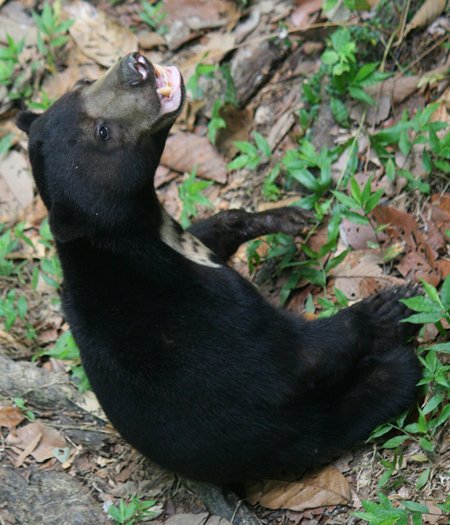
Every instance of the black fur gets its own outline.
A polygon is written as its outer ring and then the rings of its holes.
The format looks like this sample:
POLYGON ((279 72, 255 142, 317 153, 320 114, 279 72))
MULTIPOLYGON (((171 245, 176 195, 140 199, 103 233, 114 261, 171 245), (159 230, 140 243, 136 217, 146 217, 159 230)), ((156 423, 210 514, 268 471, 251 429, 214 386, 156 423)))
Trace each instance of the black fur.
POLYGON ((329 460, 368 435, 375 426, 401 413, 414 402, 420 369, 412 346, 406 342, 414 330, 399 321, 410 313, 398 300, 415 292, 413 288, 394 288, 353 306, 331 318, 309 322, 269 305, 252 285, 220 261, 230 255, 240 243, 253 236, 282 228, 283 223, 307 221, 297 209, 275 212, 265 217, 231 211, 191 229, 217 255, 211 259, 218 266, 199 265, 168 246, 161 238, 162 212, 153 189, 153 177, 173 118, 130 143, 125 130, 116 134, 108 145, 96 142, 89 115, 84 114, 85 86, 64 97, 41 117, 19 116, 19 125, 30 132, 30 155, 37 184, 47 206, 64 273, 63 306, 79 348, 91 385, 111 422, 132 445, 153 460, 188 477, 220 483, 294 474, 329 460))

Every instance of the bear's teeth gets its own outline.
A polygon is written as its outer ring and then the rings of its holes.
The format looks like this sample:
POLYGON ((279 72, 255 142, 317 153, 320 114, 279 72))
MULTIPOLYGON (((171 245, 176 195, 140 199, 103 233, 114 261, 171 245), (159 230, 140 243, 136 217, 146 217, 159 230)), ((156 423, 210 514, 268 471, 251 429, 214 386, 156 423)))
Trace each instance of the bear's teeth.
POLYGON ((157 92, 163 96, 168 98, 171 96, 172 92, 172 88, 170 87, 162 87, 157 90, 157 92))

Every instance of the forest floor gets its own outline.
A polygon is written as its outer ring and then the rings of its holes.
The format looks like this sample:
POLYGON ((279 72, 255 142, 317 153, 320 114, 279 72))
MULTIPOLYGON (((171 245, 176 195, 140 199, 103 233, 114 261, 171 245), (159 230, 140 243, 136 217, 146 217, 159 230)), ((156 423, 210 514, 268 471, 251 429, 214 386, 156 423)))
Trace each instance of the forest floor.
POLYGON ((446 0, 259 0, 172 0, 145 2, 108 0, 41 3, 34 0, 0 0, 0 525, 54 525, 166 523, 170 525, 233 525, 448 524, 450 445, 449 371, 450 267, 449 10, 446 0), (419 403, 410 413, 377 429, 368 442, 354 449, 332 465, 290 483, 265 480, 246 487, 236 495, 187 482, 149 462, 120 438, 103 414, 85 378, 76 347, 60 307, 61 272, 43 205, 32 182, 25 135, 15 128, 14 119, 21 106, 42 112, 81 78, 96 79, 122 55, 138 49, 156 63, 178 65, 186 82, 187 103, 169 138, 155 181, 161 202, 184 226, 215 211, 236 208, 256 211, 293 204, 312 210, 316 218, 307 236, 270 235, 242 246, 229 263, 253 282, 270 302, 311 318, 330 315, 386 286, 414 281, 422 284, 426 298, 410 300, 416 323, 422 324, 418 350, 424 370, 419 403))

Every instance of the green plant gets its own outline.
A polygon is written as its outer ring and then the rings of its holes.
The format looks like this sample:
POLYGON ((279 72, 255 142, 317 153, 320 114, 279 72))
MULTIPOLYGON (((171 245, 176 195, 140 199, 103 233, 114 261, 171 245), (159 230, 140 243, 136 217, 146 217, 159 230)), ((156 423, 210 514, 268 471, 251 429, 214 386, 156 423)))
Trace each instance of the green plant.
POLYGON ((215 144, 218 130, 226 127, 226 122, 221 115, 221 111, 225 104, 237 105, 237 97, 235 85, 231 73, 229 64, 219 65, 214 65, 201 63, 197 65, 193 74, 186 83, 186 87, 194 100, 201 100, 204 96, 203 89, 201 82, 201 78, 210 79, 219 75, 219 80, 225 84, 225 88, 224 92, 215 102, 212 108, 212 113, 211 118, 208 124, 208 137, 212 144, 215 144))
POLYGON ((12 145, 13 136, 12 133, 7 133, 7 134, 0 138, 0 157, 4 155, 11 149, 12 145))
POLYGON ((32 410, 31 411, 28 407, 27 409, 26 403, 24 399, 20 397, 14 397, 13 401, 16 407, 20 409, 24 414, 27 419, 32 422, 35 421, 36 417, 32 410))
POLYGON ((116 524, 125 525, 133 525, 139 522, 152 520, 159 516, 163 512, 161 508, 157 506, 155 500, 146 500, 142 501, 135 497, 132 497, 128 503, 122 500, 116 505, 109 506, 108 511, 108 515, 116 524))
POLYGON ((423 524, 422 514, 429 513, 429 509, 424 505, 411 501, 403 501, 399 503, 403 508, 394 506, 390 500, 382 494, 378 494, 379 503, 371 501, 361 501, 365 512, 356 512, 353 514, 371 525, 419 525, 423 524))
POLYGON ((143 10, 140 14, 141 20, 149 26, 153 30, 162 35, 168 32, 168 27, 161 24, 167 15, 164 9, 164 4, 162 0, 152 3, 147 2, 149 1, 141 0, 141 6, 143 10))
POLYGON ((13 100, 21 98, 25 98, 31 95, 31 88, 28 84, 28 78, 26 72, 21 70, 20 60, 20 56, 24 48, 25 40, 15 41, 8 33, 6 36, 6 46, 0 47, 0 85, 5 85, 8 89, 8 99, 13 100))
POLYGON ((197 180, 195 168, 184 180, 178 187, 178 194, 183 206, 180 218, 181 225, 185 228, 191 224, 190 219, 198 215, 197 207, 200 206, 212 207, 213 206, 209 199, 201 193, 214 183, 210 181, 197 180))
POLYGON ((61 13, 61 2, 57 0, 51 4, 45 0, 41 14, 32 10, 32 16, 38 29, 38 36, 37 43, 39 52, 45 60, 49 70, 53 72, 56 70, 56 56, 58 49, 62 48, 68 41, 67 32, 73 24, 74 20, 62 20, 61 13))
POLYGON ((228 169, 235 170, 244 168, 246 169, 253 170, 257 168, 262 164, 269 161, 271 156, 271 149, 266 139, 262 135, 255 131, 252 134, 254 139, 255 145, 249 142, 243 141, 235 141, 234 144, 241 153, 232 161, 228 165, 228 169))
POLYGON ((26 298, 22 295, 17 296, 16 290, 9 290, 6 295, 0 299, 0 319, 3 318, 5 330, 8 331, 13 327, 17 319, 24 321, 28 308, 28 304, 26 298))
POLYGON ((287 151, 282 161, 286 171, 286 177, 288 182, 296 181, 312 193, 299 202, 299 206, 308 209, 312 209, 326 192, 330 190, 332 184, 331 169, 331 163, 337 156, 335 152, 324 148, 318 153, 315 147, 308 139, 305 138, 300 140, 298 148, 287 151))
POLYGON ((46 256, 41 259, 40 266, 40 274, 45 282, 58 290, 62 282, 62 268, 54 247, 54 242, 47 219, 45 219, 41 224, 39 229, 40 237, 39 243, 43 245, 46 249, 46 256))
POLYGON ((55 99, 50 99, 46 91, 42 90, 39 94, 38 96, 38 100, 29 100, 28 105, 29 109, 34 110, 38 110, 45 111, 51 107, 55 101, 55 99))
POLYGON ((36 354, 36 358, 46 356, 65 361, 67 361, 68 367, 72 377, 76 378, 78 389, 82 392, 90 389, 89 381, 81 364, 79 350, 70 331, 66 331, 57 340, 52 348, 42 350, 36 354))
POLYGON ((389 77, 389 74, 377 71, 379 63, 369 63, 359 66, 357 59, 357 47, 349 28, 343 27, 335 31, 331 36, 329 44, 321 58, 330 80, 328 88, 330 95, 330 106, 336 121, 343 125, 348 125, 348 111, 341 99, 344 95, 348 95, 352 98, 368 105, 374 105, 375 101, 364 89, 389 77))
POLYGON ((276 181, 280 174, 281 170, 281 164, 277 163, 270 171, 263 181, 262 192, 263 198, 268 201, 275 201, 279 198, 281 191, 279 187, 277 186, 276 181))
POLYGON ((430 119, 437 108, 437 104, 430 104, 410 118, 407 112, 404 112, 399 122, 389 128, 375 133, 370 136, 371 145, 384 164, 387 177, 393 181, 398 176, 405 178, 408 183, 408 189, 419 191, 426 194, 430 193, 430 185, 421 176, 415 177, 411 171, 406 168, 406 160, 417 148, 421 148, 421 161, 426 174, 432 173, 436 175, 440 172, 444 174, 444 179, 450 172, 450 131, 440 137, 437 135, 447 127, 445 122, 431 122, 430 119), (405 168, 396 168, 392 151, 392 146, 405 156, 405 168))

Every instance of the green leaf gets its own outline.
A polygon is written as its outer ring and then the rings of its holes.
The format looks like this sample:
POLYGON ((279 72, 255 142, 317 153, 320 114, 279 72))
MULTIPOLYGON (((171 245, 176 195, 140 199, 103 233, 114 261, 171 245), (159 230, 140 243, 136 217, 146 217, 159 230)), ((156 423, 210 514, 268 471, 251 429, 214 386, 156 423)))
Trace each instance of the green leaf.
POLYGON ((271 150, 269 145, 267 141, 261 134, 254 130, 253 134, 256 144, 260 152, 262 152, 267 159, 269 159, 271 155, 271 150))
POLYGON ((230 170, 235 170, 240 169, 244 167, 249 163, 250 159, 251 158, 247 155, 239 155, 239 156, 229 163, 228 162, 227 168, 230 170))
POLYGON ((408 501, 404 501, 400 503, 407 509, 413 512, 425 513, 429 513, 429 508, 424 505, 416 502, 408 501))
POLYGON ((256 148, 255 147, 255 146, 248 142, 244 141, 234 141, 233 143, 236 148, 246 154, 250 156, 254 156, 258 153, 256 148))
POLYGON ((443 409, 439 416, 438 415, 436 426, 439 426, 447 421, 450 417, 450 404, 447 404, 443 409))
POLYGON ((441 294, 441 299, 442 303, 446 309, 450 309, 450 275, 448 275, 445 280, 442 286, 440 294, 441 294))
POLYGON ((400 435, 402 436, 397 436, 390 439, 385 442, 382 446, 384 448, 391 449, 396 448, 410 438, 406 435, 400 435))
POLYGON ((419 446, 420 444, 421 448, 429 452, 433 452, 434 450, 434 446, 430 441, 425 438, 421 438, 419 441, 419 446))
POLYGON ((450 342, 445 342, 447 343, 440 343, 433 345, 427 349, 429 350, 437 352, 448 353, 450 353, 450 342))
POLYGON ((420 474, 416 482, 416 488, 417 490, 421 490, 427 483, 431 470, 430 468, 427 468, 420 474))
POLYGON ((368 218, 358 213, 352 211, 346 210, 342 210, 342 215, 352 222, 356 224, 365 225, 370 225, 370 222, 368 218))
POLYGON ((355 99, 359 101, 369 105, 373 105, 375 104, 375 100, 362 89, 358 87, 351 87, 353 86, 349 87, 349 94, 355 99))
POLYGON ((440 405, 443 400, 443 396, 441 395, 434 395, 434 396, 430 398, 423 408, 422 412, 423 412, 424 415, 428 414, 431 412, 440 405))
POLYGON ((439 310, 435 304, 431 302, 428 298, 421 296, 416 296, 418 297, 413 297, 405 299, 401 299, 401 302, 407 306, 411 309, 418 312, 425 312, 429 313, 433 312, 438 314, 439 310))
POLYGON ((335 51, 331 50, 327 50, 322 54, 321 58, 322 62, 326 65, 333 65, 339 62, 339 56, 335 51))
POLYGON ((430 298, 433 302, 441 306, 442 307, 443 305, 437 291, 433 286, 422 279, 421 282, 424 289, 426 293, 430 298))
POLYGON ((411 316, 406 319, 401 320, 400 322, 407 322, 415 324, 418 324, 435 323, 441 320, 441 315, 438 313, 424 313, 426 312, 422 313, 415 314, 411 316))
POLYGON ((325 271, 328 272, 330 271, 339 265, 345 258, 349 252, 349 250, 347 249, 337 256, 329 260, 325 266, 325 271))
POLYGON ((288 170, 288 175, 296 180, 308 189, 312 191, 316 191, 320 190, 317 179, 314 176, 308 169, 305 168, 303 169, 288 170))
POLYGON ((332 193, 337 199, 339 201, 347 207, 350 208, 359 208, 359 204, 355 200, 343 193, 338 191, 333 191, 332 193))
POLYGON ((388 179, 392 182, 395 180, 395 172, 396 170, 394 161, 391 158, 387 161, 386 166, 386 175, 388 179))
POLYGON ((346 106, 342 101, 335 97, 330 97, 330 107, 334 118, 341 126, 346 127, 348 126, 348 122, 349 114, 346 106))

